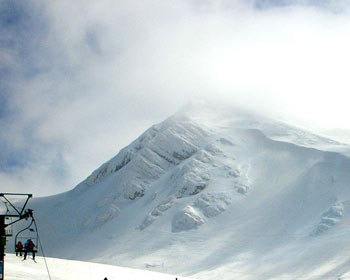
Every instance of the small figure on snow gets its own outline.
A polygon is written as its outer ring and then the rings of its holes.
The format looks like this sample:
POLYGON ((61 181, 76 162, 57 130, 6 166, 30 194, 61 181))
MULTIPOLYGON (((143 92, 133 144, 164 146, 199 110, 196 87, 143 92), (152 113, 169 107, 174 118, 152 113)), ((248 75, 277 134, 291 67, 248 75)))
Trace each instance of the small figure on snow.
POLYGON ((21 257, 22 255, 23 249, 23 245, 21 241, 18 241, 17 245, 16 243, 15 253, 16 251, 16 256, 18 256, 18 253, 21 257))

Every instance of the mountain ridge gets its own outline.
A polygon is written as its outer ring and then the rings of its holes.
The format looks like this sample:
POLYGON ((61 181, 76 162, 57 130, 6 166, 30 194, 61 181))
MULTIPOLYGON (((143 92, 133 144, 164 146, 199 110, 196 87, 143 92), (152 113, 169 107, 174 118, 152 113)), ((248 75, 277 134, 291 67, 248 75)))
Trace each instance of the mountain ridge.
POLYGON ((233 275, 246 279, 272 279, 284 275, 292 280, 299 275, 311 279, 317 275, 317 267, 324 267, 324 277, 331 269, 341 275, 345 274, 346 250, 346 225, 350 220, 349 167, 348 146, 269 119, 231 110, 225 111, 194 107, 185 109, 161 123, 153 126, 115 156, 97 169, 73 190, 59 195, 33 200, 30 206, 35 209, 39 227, 44 233, 44 243, 49 244, 48 255, 142 268, 206 279, 222 278, 231 280, 233 275), (61 240, 64 245, 55 244, 51 240, 61 240), (336 254, 343 257, 334 262, 336 254), (326 251, 329 257, 320 258, 326 251), (283 255, 288 255, 289 260, 283 260, 283 255), (256 272, 251 274, 252 265, 256 272))

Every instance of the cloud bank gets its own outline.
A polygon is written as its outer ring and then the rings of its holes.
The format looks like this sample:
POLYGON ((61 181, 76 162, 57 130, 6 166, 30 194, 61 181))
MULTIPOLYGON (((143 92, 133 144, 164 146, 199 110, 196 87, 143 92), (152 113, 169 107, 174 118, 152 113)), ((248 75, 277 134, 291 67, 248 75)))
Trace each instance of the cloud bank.
POLYGON ((35 0, 21 1, 3 0, 0 5, 0 145, 0 191, 33 192, 37 197, 68 190, 87 176, 94 169, 114 155, 149 126, 166 118, 188 102, 203 99, 235 104, 272 116, 325 128, 349 128, 348 94, 350 89, 348 78, 350 39, 349 1, 293 1, 289 0, 231 1, 200 1, 196 0, 164 1, 157 0, 143 1, 39 1, 35 0))

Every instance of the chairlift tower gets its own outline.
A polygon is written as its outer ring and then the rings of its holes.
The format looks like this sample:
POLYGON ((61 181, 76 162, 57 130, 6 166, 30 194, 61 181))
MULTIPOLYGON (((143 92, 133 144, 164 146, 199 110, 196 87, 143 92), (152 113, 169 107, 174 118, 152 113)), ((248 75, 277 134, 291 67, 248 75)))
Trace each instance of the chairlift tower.
POLYGON ((0 280, 4 280, 4 262, 5 252, 6 238, 13 234, 6 232, 6 228, 23 219, 33 218, 33 210, 29 209, 25 210, 25 206, 26 207, 29 200, 32 196, 32 194, 7 193, 0 193, 0 198, 3 198, 11 207, 16 213, 12 214, 8 211, 5 215, 0 215, 0 235, 1 239, 0 248, 0 280), (10 196, 19 196, 26 197, 24 204, 21 208, 15 206, 10 200, 10 196), (13 218, 16 220, 9 222, 11 223, 6 223, 6 218, 13 218))

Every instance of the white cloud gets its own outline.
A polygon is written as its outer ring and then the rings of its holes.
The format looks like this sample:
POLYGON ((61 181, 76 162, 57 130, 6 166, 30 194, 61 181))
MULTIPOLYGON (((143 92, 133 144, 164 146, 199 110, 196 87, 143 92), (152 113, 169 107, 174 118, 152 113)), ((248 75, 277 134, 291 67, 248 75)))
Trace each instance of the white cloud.
POLYGON ((272 115, 320 126, 349 128, 348 93, 350 89, 347 76, 350 57, 348 53, 350 24, 344 2, 341 13, 303 5, 293 5, 262 10, 254 9, 254 1, 115 1, 105 0, 101 1, 31 1, 31 7, 38 10, 41 18, 37 19, 45 31, 33 38, 36 47, 29 50, 32 60, 24 64, 15 59, 15 51, 0 50, 0 57, 6 57, 7 63, 19 73, 11 84, 12 93, 7 106, 12 113, 1 121, 6 130, 0 133, 0 138, 14 150, 22 149, 28 151, 28 163, 11 167, 12 172, 0 172, 0 181, 21 191, 35 191, 37 195, 54 193, 70 189, 100 164, 111 157, 153 123, 163 120, 189 101, 201 98, 212 98, 234 103, 272 115))

